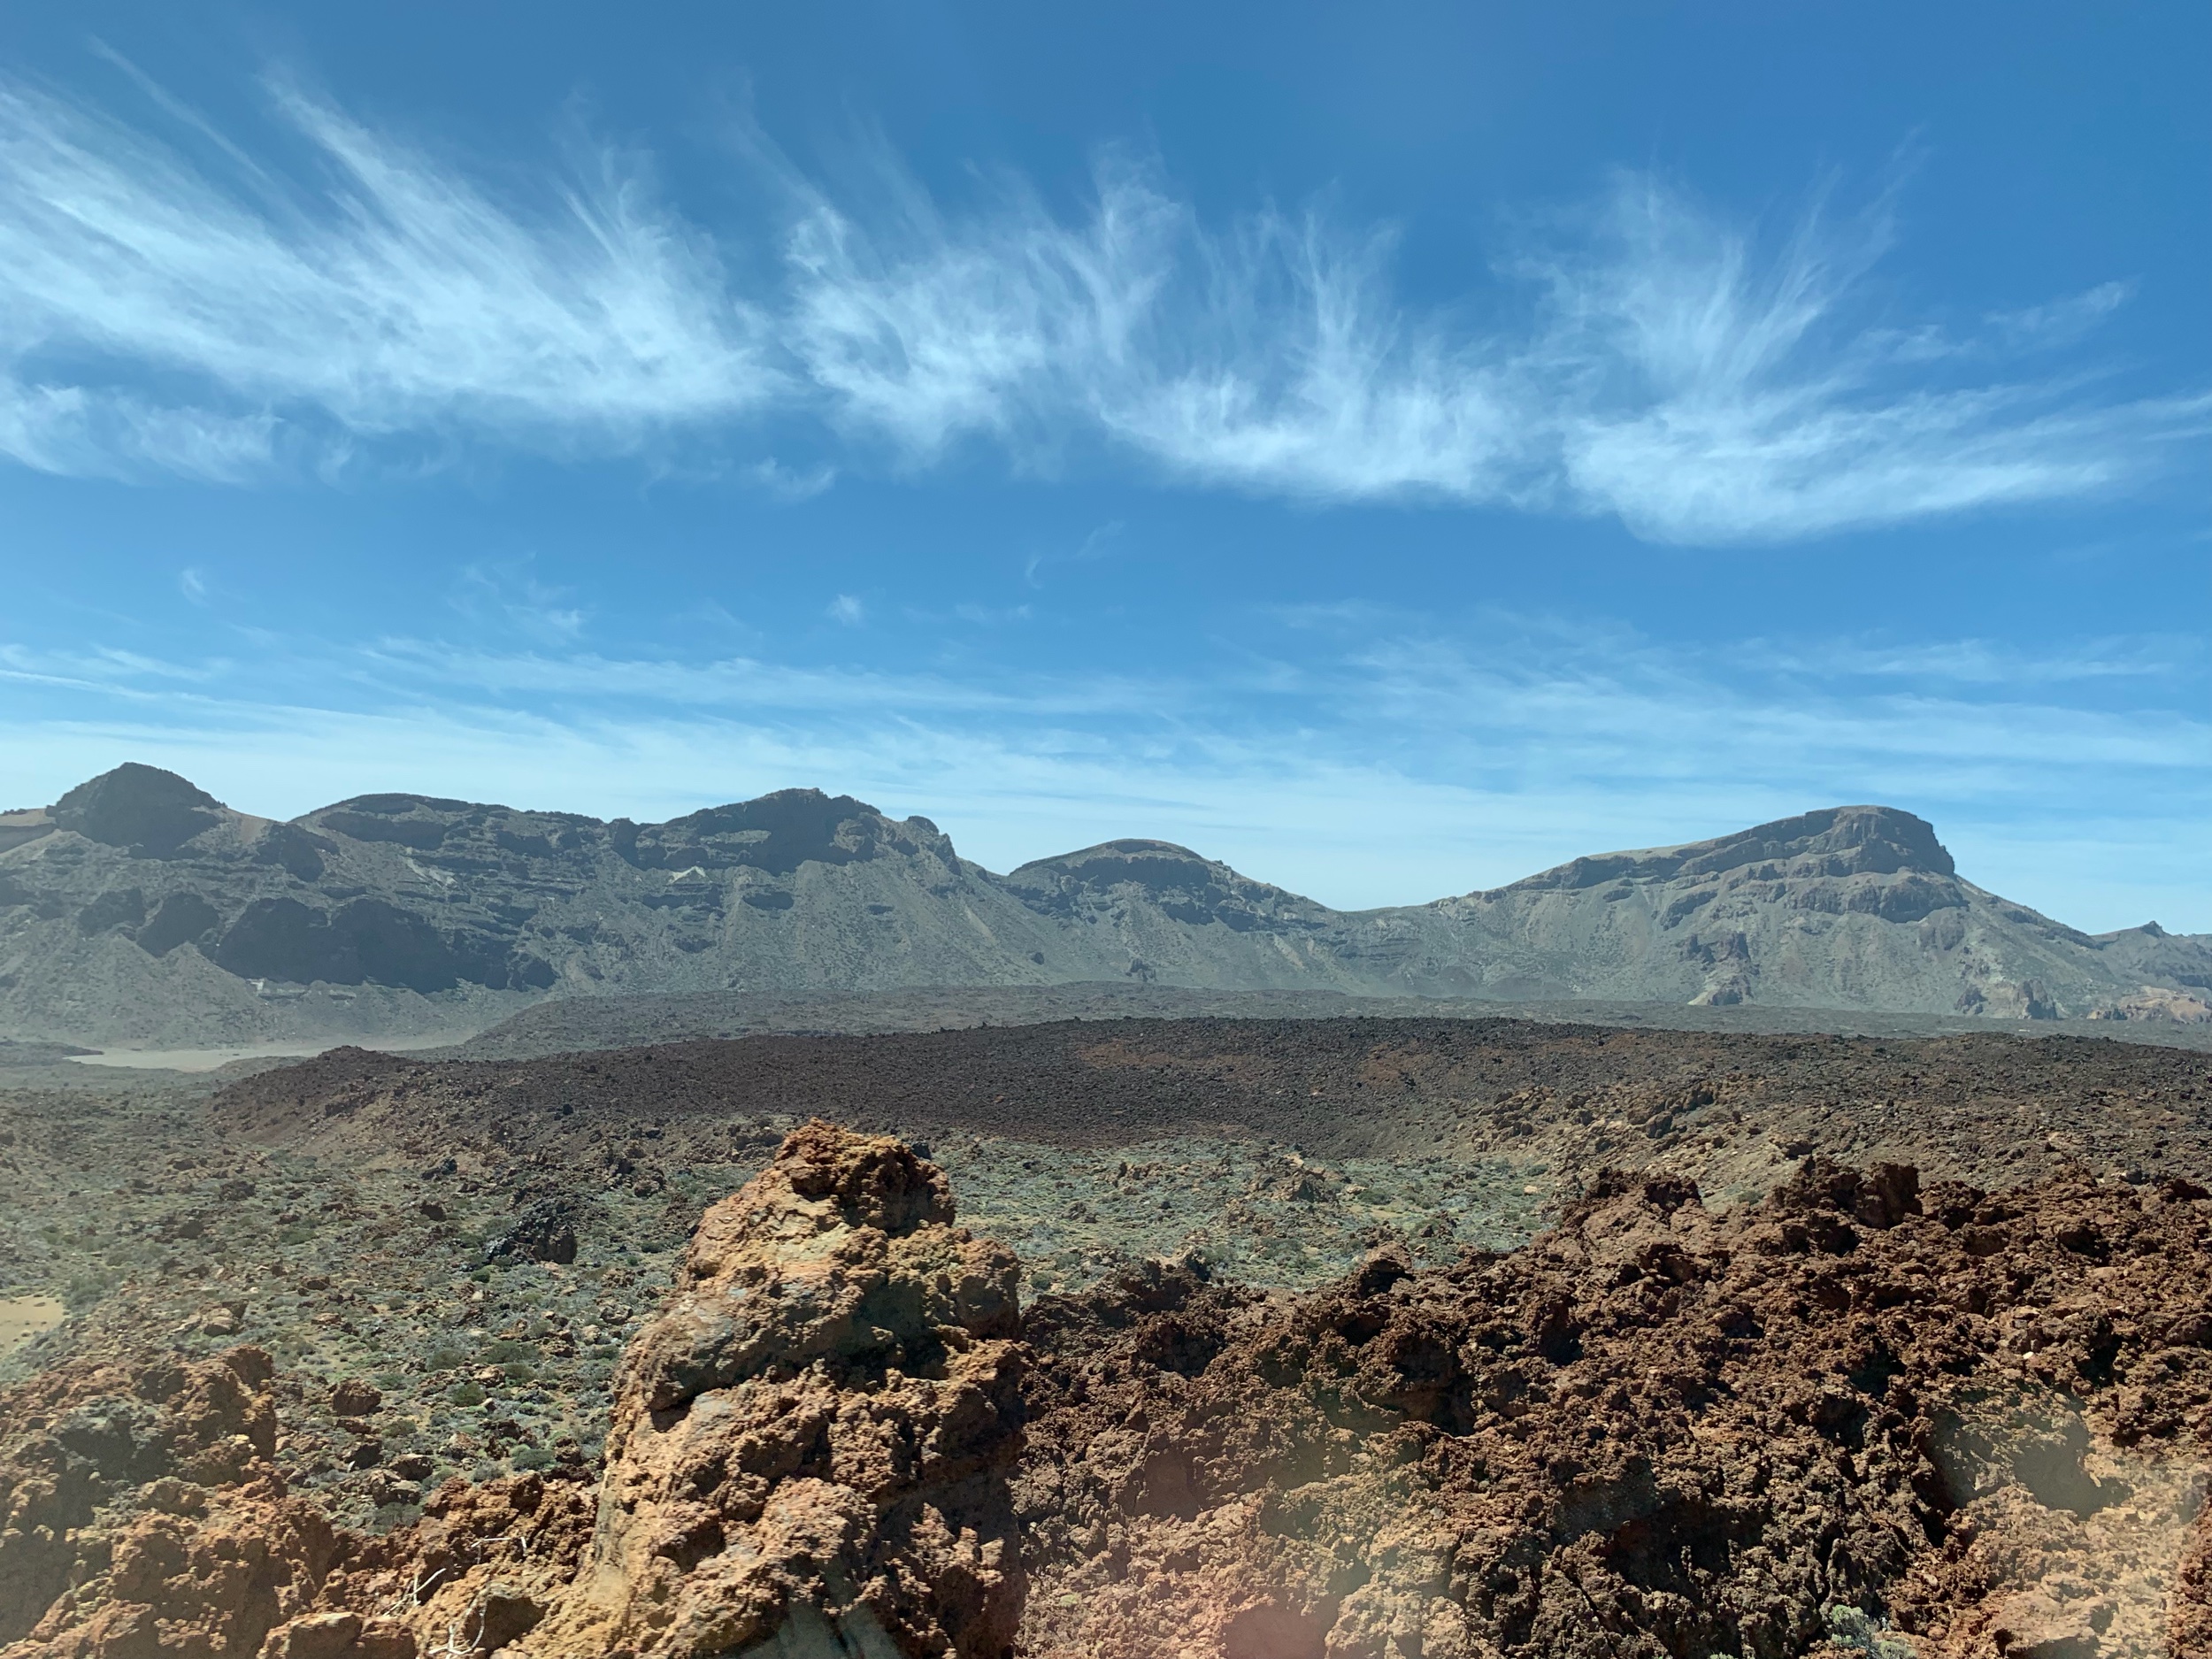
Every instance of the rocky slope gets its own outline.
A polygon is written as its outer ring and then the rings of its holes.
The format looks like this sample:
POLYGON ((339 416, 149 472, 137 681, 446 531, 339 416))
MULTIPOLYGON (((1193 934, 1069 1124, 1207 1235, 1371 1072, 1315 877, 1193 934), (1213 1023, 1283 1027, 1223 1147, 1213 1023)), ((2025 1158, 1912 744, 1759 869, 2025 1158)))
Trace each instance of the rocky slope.
MULTIPOLYGON (((209 1119, 224 1138, 345 1169, 403 1171, 452 1223, 489 1227, 480 1206, 536 1204, 550 1179, 594 1197, 569 1214, 587 1254, 642 1231, 664 1232, 679 1201, 696 1206, 795 1122, 814 1115, 926 1142, 960 1186, 968 1216, 1020 1254, 1033 1288, 1066 1290, 1098 1282, 1132 1258, 1198 1251, 1245 1282, 1303 1288, 1342 1274, 1378 1242, 1393 1241, 1423 1264, 1526 1241, 1546 1214, 1609 1166, 1630 1162, 1696 1185, 1717 1202, 1755 1202, 1807 1156, 1915 1164, 1932 1178, 2006 1186, 2085 1168, 2114 1181, 2176 1175, 2212 1185, 2212 1065, 2200 1051, 1985 1031, 1931 1041, 1617 1031, 1512 1020, 1085 1021, 864 1038, 760 1038, 505 1062, 423 1061, 348 1048, 235 1081, 212 1098, 209 1119)), ((25 1261, 53 1259, 38 1209, 17 1224, 14 1248, 25 1261)), ((380 1272, 413 1279, 430 1256, 419 1233, 380 1272)), ((143 1202, 108 1179, 99 1202, 127 1214, 143 1202)), ((0 1217, 0 1274, 12 1241, 0 1217)), ((68 1282, 58 1262, 38 1282, 68 1282)))
POLYGON ((1549 995, 1982 1014, 2009 1018, 2143 1017, 2165 987, 2170 1018, 2212 1018, 2201 994, 2212 984, 2212 938, 2169 937, 2154 926, 2098 938, 2084 934, 1965 881, 1926 822, 1889 808, 1852 807, 1814 812, 1704 842, 1579 859, 1502 888, 1375 917, 1379 933, 1403 921, 1395 973, 1409 982, 1442 986, 1459 975, 1491 994, 1549 995))
POLYGON ((1124 840, 997 875, 964 859, 928 819, 892 820, 854 799, 791 790, 651 826, 401 795, 357 797, 284 824, 235 812, 175 775, 134 764, 81 785, 51 807, 0 815, 0 1033, 20 1038, 161 1047, 463 1035, 549 998, 649 992, 834 992, 1088 982, 1490 998, 1586 998, 2039 1017, 2212 1020, 2212 939, 2169 937, 2153 926, 2093 939, 1963 881, 1926 823, 1886 807, 1835 808, 1689 846, 1584 858, 1497 890, 1379 911, 1337 912, 1166 843, 1124 840))
POLYGON ((701 1217, 668 1297, 621 1358, 603 1460, 565 1448, 524 1471, 454 1479, 370 1530, 334 1521, 303 1484, 321 1419, 365 1446, 403 1403, 358 1379, 306 1386, 257 1346, 175 1352, 165 1328, 140 1320, 0 1394, 0 1657, 416 1659, 465 1655, 787 1659, 1667 1659, 1856 1653, 1870 1659, 2177 1659, 2212 1644, 2212 1537, 2202 1503, 2212 1439, 2212 1201, 2185 1179, 2104 1187, 2074 1173, 1993 1193, 1888 1163, 1857 1170, 1812 1158, 1757 1204, 1714 1210, 1678 1176, 1602 1175, 1526 1248, 1419 1269, 1386 1245, 1335 1282, 1294 1295, 1219 1280, 1198 1260, 1143 1262, 1082 1293, 1017 1304, 1012 1256, 956 1226, 944 1175, 900 1142, 811 1124, 790 1134, 757 1177, 701 1217))
POLYGON ((2212 1537, 2201 1509, 2212 1422, 2212 1328, 2199 1283, 2170 1270, 2206 1259, 2208 1207, 2194 1187, 2150 1199, 2067 1181, 1993 1195, 1890 1164, 1863 1171, 1814 1163, 1755 1210, 1713 1215, 1686 1182, 1632 1176, 1601 1179, 1529 1249, 1423 1272, 1383 1252, 1340 1283, 1301 1298, 1265 1298, 1171 1265, 1029 1311, 1031 1446, 1016 1487, 1030 1557, 1026 1650, 1057 1659, 1148 1659, 1172 1630, 1183 1653, 1233 1659, 1493 1659, 1855 1654, 1878 1659, 2170 1659, 2212 1644, 2212 1537))

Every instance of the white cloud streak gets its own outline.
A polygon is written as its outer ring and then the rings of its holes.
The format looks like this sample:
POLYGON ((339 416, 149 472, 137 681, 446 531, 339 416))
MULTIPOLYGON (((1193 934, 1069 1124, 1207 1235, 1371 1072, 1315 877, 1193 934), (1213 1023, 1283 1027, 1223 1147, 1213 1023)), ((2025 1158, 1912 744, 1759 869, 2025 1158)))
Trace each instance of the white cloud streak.
POLYGON ((945 208, 885 157, 866 208, 844 204, 756 145, 778 211, 719 239, 660 201, 636 157, 591 151, 535 201, 491 192, 449 163, 288 88, 273 95, 296 166, 266 165, 169 102, 173 143, 50 93, 0 84, 0 453, 47 472, 247 481, 286 469, 330 470, 396 442, 479 442, 569 455, 720 451, 725 472, 792 495, 827 485, 827 469, 795 473, 765 454, 771 422, 910 468, 935 465, 966 442, 996 443, 1021 467, 1049 472, 1084 442, 1125 451, 1171 480, 1327 502, 1409 497, 1618 518, 1643 538, 1686 542, 1763 541, 2119 489, 2162 465, 2162 442, 2202 439, 2212 408, 2203 396, 2117 402, 2025 359, 2079 339, 2128 297, 2124 283, 1994 318, 1972 339, 1869 321, 1863 291, 1895 234, 1883 206, 1841 221, 1816 209, 1776 248, 1652 179, 1624 175, 1603 203, 1540 242, 1523 238, 1457 307, 1424 312, 1394 294, 1392 237, 1269 211, 1210 227, 1147 168, 1110 157, 1080 211, 1058 213, 1016 181, 963 213, 945 208))
POLYGON ((319 419, 365 437, 458 423, 513 428, 533 440, 629 448, 651 430, 728 416, 762 403, 776 388, 755 340, 757 321, 729 295, 707 241, 655 206, 641 177, 612 155, 537 211, 501 204, 448 168, 296 92, 280 95, 279 109, 323 176, 316 190, 234 165, 226 175, 192 165, 181 152, 81 107, 19 86, 0 88, 0 348, 9 366, 0 387, 0 445, 24 464, 58 472, 163 470, 232 481, 272 461, 279 421, 319 419), (180 378, 177 403, 159 408, 140 381, 180 378))

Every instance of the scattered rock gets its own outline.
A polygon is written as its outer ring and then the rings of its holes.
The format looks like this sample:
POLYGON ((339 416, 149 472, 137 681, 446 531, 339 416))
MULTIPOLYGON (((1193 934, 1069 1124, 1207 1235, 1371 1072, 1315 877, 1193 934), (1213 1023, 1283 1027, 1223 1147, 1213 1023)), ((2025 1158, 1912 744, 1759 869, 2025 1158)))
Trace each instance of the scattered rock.
POLYGON ((578 1253, 577 1228, 580 1210, 578 1201, 559 1195, 535 1200, 518 1216, 505 1233, 486 1246, 487 1260, 521 1259, 565 1264, 573 1263, 578 1253))
MULTIPOLYGON (((1353 1036, 1312 1028, 1294 1066, 1255 1038, 1128 1027, 1002 1041, 1054 1091, 1094 1073, 1120 1079, 1100 1110, 1300 1110, 1300 1147, 1231 1159, 1189 1133, 1174 1150, 997 1145, 971 1187, 982 1141, 948 1132, 964 1192, 1084 1244, 1032 1262, 1041 1281, 1098 1287, 1041 1299, 1018 1329, 1010 1256, 956 1227, 944 1177, 893 1143, 814 1127, 696 1226, 667 1304, 668 1258, 698 1218, 703 1172, 766 1156, 766 1131, 714 1114, 718 1071, 683 1056, 587 1056, 612 1094, 546 1104, 507 1074, 412 1061, 334 1117, 299 1085, 302 1118, 333 1125, 322 1175, 270 1176, 317 1234, 272 1233, 267 1207, 181 1214, 242 1158, 168 1145, 84 1233, 127 1283, 47 1340, 69 1363, 0 1395, 0 1659, 123 1658, 156 1637, 177 1652, 449 1655, 695 1655, 741 1630, 780 1653, 975 1654, 1004 1637, 1041 1659, 1150 1659, 1166 1630, 1195 1659, 1534 1658, 1670 1653, 1978 1659, 2092 1641, 2097 1659, 2212 1654, 2212 1532, 2200 1507, 2212 1444, 2212 1207, 2204 1203, 2203 1062, 2068 1041, 1857 1045, 1822 1038, 1717 1043, 1543 1027, 1464 1041, 1432 1022, 1359 1022, 1353 1036), (460 1204, 530 1182, 511 1237, 569 1181, 580 1248, 569 1271, 498 1271, 419 1208, 436 1110, 478 1114, 460 1204), (1527 1249, 1466 1251, 1449 1222, 1502 1183, 1556 1224, 1527 1249), (1301 1294, 1239 1283, 1214 1241, 1272 1227, 1313 1265, 1301 1294), (1094 1264, 1078 1225, 1125 1226, 1130 1206, 1226 1204, 1215 1240, 1120 1234, 1094 1264), (1556 1137, 1476 1183, 1456 1137, 1528 1133, 1556 1137), (669 1179, 665 1202, 632 1206, 595 1150, 624 1146, 669 1179), (241 1325, 321 1351, 282 1379, 257 1349, 196 1356, 241 1325), (1955 1110, 1964 1149, 1923 1178, 1897 1141, 1955 1110), (1347 1133, 1409 1135, 1395 1162, 1304 1135, 1337 1115, 1347 1133), (1600 1142, 1657 1168, 1591 1177, 1600 1142), (1756 1168, 1762 1180, 1702 1197, 1704 1171, 1756 1168), (332 1156, 375 1133, 396 1157, 332 1156), (1985 1165, 2037 1177, 1986 1192, 1985 1165), (650 1092, 672 1077, 692 1117, 650 1092)), ((864 1073, 796 1043, 775 1078, 851 1090, 864 1073)), ((59 1115, 19 1141, 42 1159, 78 1131, 59 1115)), ((13 1235, 38 1251, 58 1205, 13 1235)), ((991 1110, 1025 1109, 1010 1079, 991 1110)))
POLYGON ((332 1388, 329 1403, 333 1414, 339 1417, 367 1417, 379 1410, 383 1403, 381 1392, 373 1384, 361 1379, 349 1379, 341 1381, 332 1388))

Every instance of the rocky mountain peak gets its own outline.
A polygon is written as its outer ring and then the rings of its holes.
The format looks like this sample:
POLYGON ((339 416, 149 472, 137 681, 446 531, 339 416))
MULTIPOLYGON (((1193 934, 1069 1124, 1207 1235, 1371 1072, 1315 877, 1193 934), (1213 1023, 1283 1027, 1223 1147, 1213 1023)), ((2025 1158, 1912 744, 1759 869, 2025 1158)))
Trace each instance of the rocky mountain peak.
POLYGON ((1851 868, 1836 873, 1916 873, 1947 877, 1955 875, 1955 861, 1938 840, 1931 823, 1899 809, 1877 804, 1827 809, 1746 832, 1752 838, 1775 833, 1789 859, 1823 858, 1845 862, 1851 868))
POLYGON ((1074 885, 1096 890, 1131 883, 1156 892, 1183 889, 1234 872, 1187 848, 1163 841, 1127 837, 1025 864, 1011 872, 1008 879, 1024 886, 1074 885))
POLYGON ((1775 879, 1911 873, 1947 879, 1955 875, 1955 864, 1928 822, 1900 809, 1879 805, 1852 805, 1822 809, 1715 839, 1665 848, 1632 850, 1579 858, 1509 886, 1500 892, 1591 887, 1618 880, 1644 881, 1688 880, 1764 864, 1775 879))
POLYGON ((952 855, 949 842, 926 819, 893 820, 873 806, 849 795, 829 795, 813 787, 776 791, 752 800, 709 808, 659 825, 629 826, 621 819, 611 826, 620 856, 641 868, 682 868, 695 864, 708 870, 743 864, 772 875, 788 875, 806 862, 835 865, 863 862, 892 854, 912 855, 926 841, 945 856, 952 855))
POLYGON ((103 844, 130 849, 150 856, 165 857, 200 833, 223 821, 227 810, 223 804, 176 773, 136 763, 126 763, 68 791, 50 810, 55 825, 103 844))
POLYGON ((1005 881, 1031 908, 1047 915, 1064 916, 1135 902, 1175 922, 1194 926, 1217 923, 1244 932, 1283 918, 1320 913, 1320 907, 1297 895, 1250 878, 1180 845, 1161 841, 1128 837, 1025 864, 1010 873, 1005 881))

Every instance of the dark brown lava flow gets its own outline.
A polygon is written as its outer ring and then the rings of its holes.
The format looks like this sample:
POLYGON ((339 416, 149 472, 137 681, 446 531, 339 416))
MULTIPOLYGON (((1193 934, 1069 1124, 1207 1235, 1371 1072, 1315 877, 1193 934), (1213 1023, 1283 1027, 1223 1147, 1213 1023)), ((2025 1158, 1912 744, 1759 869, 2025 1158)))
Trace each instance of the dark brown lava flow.
POLYGON ((2085 1170, 2102 1179, 2212 1178, 2212 1060, 2193 1051, 2076 1038, 1980 1034, 1910 1040, 1606 1029, 1529 1022, 1353 1018, 1324 1020, 1114 1020, 860 1037, 755 1037, 517 1061, 427 1063, 350 1048, 241 1080, 215 1100, 217 1122, 250 1138, 334 1149, 439 1146, 488 1158, 589 1159, 597 1145, 649 1126, 665 1132, 654 1156, 711 1160, 732 1118, 824 1117, 855 1127, 910 1133, 956 1131, 1083 1149, 1191 1133, 1276 1142, 1327 1158, 1547 1148, 1563 1179, 1615 1164, 1660 1164, 1695 1177, 1709 1193, 1764 1191, 1806 1154, 1912 1162, 1932 1178, 2015 1182, 2085 1170))

